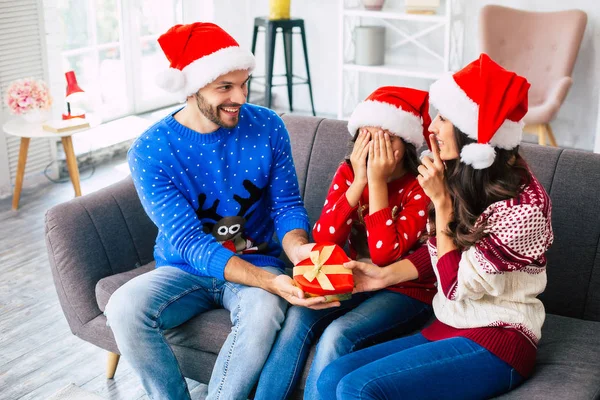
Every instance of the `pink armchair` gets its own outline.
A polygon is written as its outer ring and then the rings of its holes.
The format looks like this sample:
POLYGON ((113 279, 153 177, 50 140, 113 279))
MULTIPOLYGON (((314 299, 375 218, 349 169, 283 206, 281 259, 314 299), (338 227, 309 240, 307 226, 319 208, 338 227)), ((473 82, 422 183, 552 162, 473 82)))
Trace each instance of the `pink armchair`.
POLYGON ((502 66, 526 77, 531 84, 529 95, 529 111, 524 118, 526 132, 538 135, 539 145, 545 145, 547 137, 552 146, 558 146, 549 123, 556 115, 565 98, 572 83, 571 75, 587 23, 587 14, 579 10, 570 10, 555 12, 531 12, 493 5, 484 6, 480 14, 480 49, 502 66))

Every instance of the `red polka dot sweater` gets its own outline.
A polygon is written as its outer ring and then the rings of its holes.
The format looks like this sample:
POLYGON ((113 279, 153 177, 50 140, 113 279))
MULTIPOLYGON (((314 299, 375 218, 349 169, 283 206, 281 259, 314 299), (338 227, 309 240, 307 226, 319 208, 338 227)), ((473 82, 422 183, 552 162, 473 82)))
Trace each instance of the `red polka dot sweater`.
MULTIPOLYGON (((321 216, 313 228, 313 237, 316 242, 333 242, 343 247, 348 241, 351 259, 371 258, 374 264, 385 266, 398 260, 419 245, 419 239, 424 232, 427 218, 426 213, 430 199, 425 195, 416 178, 409 174, 388 183, 388 207, 369 216, 368 205, 369 194, 367 186, 362 194, 357 206, 351 207, 345 194, 354 179, 352 167, 344 161, 335 173, 321 216)), ((430 266, 425 265, 424 269, 419 271, 419 279, 395 285, 387 289, 403 293, 421 301, 430 304, 435 292, 435 277, 430 266)))
POLYGON ((532 176, 530 184, 525 186, 517 198, 498 202, 489 206, 477 220, 476 225, 484 224, 486 236, 465 251, 454 250, 438 258, 435 238, 431 238, 428 243, 411 255, 413 263, 419 262, 421 270, 431 263, 437 277, 439 290, 432 302, 437 320, 421 332, 428 340, 438 340, 458 336, 466 337, 479 344, 512 366, 523 376, 529 376, 534 366, 538 342, 541 337, 541 330, 545 317, 544 305, 537 297, 545 288, 547 282, 545 253, 552 243, 551 204, 549 197, 538 181, 532 176), (430 257, 417 257, 428 252, 430 257))

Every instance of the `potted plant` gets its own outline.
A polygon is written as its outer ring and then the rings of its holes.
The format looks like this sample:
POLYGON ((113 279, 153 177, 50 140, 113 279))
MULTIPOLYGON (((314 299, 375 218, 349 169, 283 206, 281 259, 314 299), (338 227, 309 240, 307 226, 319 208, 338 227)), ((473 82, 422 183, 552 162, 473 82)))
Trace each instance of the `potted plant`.
POLYGON ((43 81, 32 78, 27 78, 13 81, 6 90, 5 103, 12 114, 21 116, 27 121, 31 123, 39 123, 44 121, 49 118, 49 113, 52 103, 52 99, 48 87, 43 81))

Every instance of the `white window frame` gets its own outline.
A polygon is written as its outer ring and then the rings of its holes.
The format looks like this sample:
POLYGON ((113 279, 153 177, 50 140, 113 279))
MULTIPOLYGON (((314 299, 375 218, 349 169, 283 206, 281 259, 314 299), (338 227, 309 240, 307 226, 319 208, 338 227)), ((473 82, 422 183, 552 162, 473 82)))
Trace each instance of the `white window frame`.
MULTIPOLYGON (((128 115, 143 113, 176 104, 179 100, 176 96, 165 91, 163 96, 157 99, 146 100, 141 97, 142 85, 154 84, 154 82, 141 82, 141 74, 135 72, 141 70, 141 41, 149 36, 140 36, 140 30, 133 25, 138 21, 141 4, 139 0, 118 0, 118 18, 121 29, 120 36, 120 43, 113 42, 111 43, 95 44, 97 35, 94 18, 88 19, 88 25, 94 38, 93 45, 76 49, 60 51, 60 54, 48 54, 49 70, 53 72, 50 78, 50 86, 56 102, 64 103, 64 72, 62 66, 62 62, 64 54, 71 55, 92 51, 98 65, 99 50, 109 47, 113 47, 118 44, 125 71, 126 92, 128 101, 126 109, 121 113, 106 116, 105 121, 116 119, 128 115)), ((213 0, 182 0, 182 23, 188 23, 198 21, 213 21, 213 0)), ((56 5, 52 0, 44 0, 44 6, 47 11, 56 5)), ((88 0, 90 13, 95 9, 95 0, 88 0)), ((47 41, 56 40, 51 31, 47 33, 47 41)), ((57 46, 48 46, 56 51, 57 46)), ((62 44, 58 44, 59 49, 62 49, 62 44)), ((151 35, 158 38, 159 34, 151 35)), ((154 0, 160 2, 164 0, 154 0)))

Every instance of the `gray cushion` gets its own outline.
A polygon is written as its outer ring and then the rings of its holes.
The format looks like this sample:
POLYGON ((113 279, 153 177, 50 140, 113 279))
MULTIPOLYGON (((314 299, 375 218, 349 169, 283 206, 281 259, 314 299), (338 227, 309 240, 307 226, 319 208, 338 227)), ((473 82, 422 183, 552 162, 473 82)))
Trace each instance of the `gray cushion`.
POLYGON ((165 335, 170 344, 185 347, 189 347, 198 350, 214 354, 218 354, 228 335, 231 330, 232 325, 229 311, 224 309, 215 309, 198 315, 176 328, 166 331, 165 335))
POLYGON ((318 133, 315 138, 311 154, 311 165, 306 176, 306 190, 304 196, 305 205, 312 225, 317 220, 321 213, 325 198, 334 174, 347 153, 348 147, 348 143, 351 137, 347 130, 347 125, 346 121, 324 120, 320 124, 318 133))
POLYGON ((282 118, 290 134, 290 138, 292 150, 293 159, 297 174, 301 196, 304 196, 306 180, 306 176, 309 166, 309 162, 311 158, 311 153, 316 133, 320 125, 323 120, 319 118, 300 116, 291 116, 283 115, 282 118))
POLYGON ((520 154, 526 161, 536 177, 548 192, 550 191, 555 170, 562 151, 561 149, 553 147, 544 147, 526 143, 522 143, 520 146, 520 154))
POLYGON ((600 281, 597 252, 600 235, 600 157, 595 154, 565 150, 561 154, 557 164, 549 193, 552 199, 552 223, 555 236, 554 244, 547 253, 548 263, 548 282, 546 290, 540 297, 546 307, 547 312, 570 317, 590 319, 600 321, 600 298, 598 292, 590 291, 590 284, 599 287, 600 281))
POLYGON ((600 322, 588 321, 549 314, 544 325, 535 370, 532 378, 513 391, 498 398, 505 399, 537 399, 541 400, 554 399, 599 399, 600 392, 600 322))
MULTIPOLYGON (((166 331, 166 336, 169 342, 174 345, 179 346, 189 347, 194 349, 211 353, 218 354, 220 348, 223 344, 231 328, 231 322, 229 318, 229 311, 222 309, 217 309, 202 314, 195 317, 176 328, 166 331)), ((100 309, 104 311, 110 297, 117 289, 128 281, 155 268, 155 263, 154 261, 141 267, 125 272, 109 276, 100 280, 96 286, 96 300, 100 309)))
POLYGON ((109 276, 98 281, 95 288, 96 300, 99 308, 103 313, 110 297, 118 288, 128 281, 135 277, 152 270, 155 268, 155 261, 150 262, 152 263, 124 272, 109 276))

